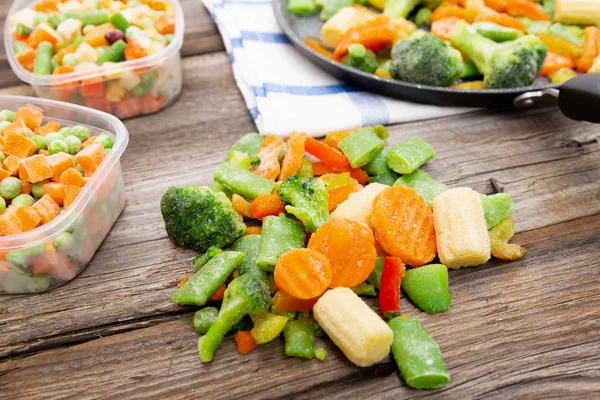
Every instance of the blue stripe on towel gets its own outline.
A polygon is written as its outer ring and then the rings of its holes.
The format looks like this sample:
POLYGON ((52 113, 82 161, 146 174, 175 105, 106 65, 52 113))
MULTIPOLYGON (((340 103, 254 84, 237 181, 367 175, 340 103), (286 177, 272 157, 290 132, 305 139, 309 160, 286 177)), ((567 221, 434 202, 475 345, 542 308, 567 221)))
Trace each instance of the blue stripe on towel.
POLYGON ((284 34, 276 33, 272 33, 253 31, 241 31, 241 41, 258 41, 268 43, 291 44, 290 40, 284 34))
POLYGON ((349 97, 361 114, 362 122, 362 126, 385 125, 389 123, 390 117, 388 109, 380 97, 371 93, 354 91, 355 92, 348 92, 349 97))
POLYGON ((264 83, 263 86, 253 86, 254 95, 258 97, 266 97, 268 93, 283 93, 304 96, 318 96, 331 95, 343 93, 356 93, 358 90, 346 84, 340 84, 321 86, 300 86, 282 85, 271 83, 264 83))
POLYGON ((220 8, 222 8, 227 5, 260 5, 258 6, 270 5, 272 4, 272 0, 223 0, 221 3, 217 3, 213 4, 213 7, 220 8))
POLYGON ((249 111, 254 122, 255 121, 256 121, 260 114, 258 108, 256 107, 252 107, 248 109, 250 110, 249 111))

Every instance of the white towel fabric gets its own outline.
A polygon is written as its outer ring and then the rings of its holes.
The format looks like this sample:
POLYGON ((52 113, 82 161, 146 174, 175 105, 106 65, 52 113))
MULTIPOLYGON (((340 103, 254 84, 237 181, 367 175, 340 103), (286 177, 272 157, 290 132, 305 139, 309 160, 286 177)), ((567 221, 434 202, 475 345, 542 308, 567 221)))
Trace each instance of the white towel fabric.
POLYGON ((334 78, 303 57, 292 45, 279 26, 273 12, 271 0, 202 0, 218 27, 231 61, 235 79, 260 133, 286 136, 293 131, 301 131, 313 136, 319 136, 331 131, 350 129, 362 126, 381 125, 435 118, 469 111, 469 109, 432 106, 401 101, 358 90, 334 78))

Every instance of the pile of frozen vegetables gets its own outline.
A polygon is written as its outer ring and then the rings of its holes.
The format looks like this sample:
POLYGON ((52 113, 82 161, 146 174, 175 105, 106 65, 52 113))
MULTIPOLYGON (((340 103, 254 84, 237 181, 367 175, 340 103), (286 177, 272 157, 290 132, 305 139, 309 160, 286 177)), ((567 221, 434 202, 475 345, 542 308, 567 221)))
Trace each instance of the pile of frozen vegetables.
POLYGON ((323 55, 368 73, 412 83, 464 89, 487 89, 516 88, 532 85, 537 75, 548 77, 552 83, 562 83, 582 73, 600 72, 600 2, 581 0, 366 0, 288 0, 288 10, 301 15, 312 15, 320 7, 320 17, 324 22, 320 38, 306 38, 305 43, 323 55))
POLYGON ((400 315, 400 290, 419 308, 430 314, 447 311, 451 302, 447 269, 482 265, 492 257, 513 261, 524 255, 525 249, 509 242, 513 234, 513 204, 510 195, 503 193, 485 196, 465 187, 450 188, 434 179, 421 167, 434 157, 434 149, 421 138, 413 137, 391 148, 386 148, 387 130, 379 126, 330 133, 322 142, 301 133, 293 132, 286 142, 276 136, 244 135, 230 150, 225 161, 216 168, 213 187, 191 186, 170 188, 161 199, 161 210, 168 235, 177 245, 203 252, 193 262, 195 273, 184 278, 171 299, 178 304, 200 307, 193 317, 193 324, 199 335, 198 348, 201 362, 210 362, 225 335, 233 332, 239 353, 245 354, 283 334, 285 355, 292 357, 324 359, 326 350, 315 347, 316 336, 327 335, 351 362, 359 366, 369 366, 387 357, 391 351, 408 386, 419 388, 439 388, 450 381, 439 347, 415 316, 400 315), (360 297, 378 297, 379 313, 368 306, 360 297))

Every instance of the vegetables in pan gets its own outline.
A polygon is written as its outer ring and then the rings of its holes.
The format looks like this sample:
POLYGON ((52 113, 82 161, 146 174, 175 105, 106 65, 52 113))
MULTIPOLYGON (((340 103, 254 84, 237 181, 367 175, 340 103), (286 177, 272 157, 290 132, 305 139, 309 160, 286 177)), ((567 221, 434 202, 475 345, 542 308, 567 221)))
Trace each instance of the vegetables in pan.
POLYGON ((600 71, 600 28, 600 9, 596 3, 583 0, 511 0, 495 1, 489 0, 445 1, 393 0, 373 0, 368 3, 383 14, 356 4, 349 4, 340 9, 323 24, 321 34, 324 46, 318 51, 325 56, 336 59, 349 66, 378 76, 412 83, 471 90, 513 88, 531 86, 538 75, 548 78, 553 83, 561 83, 582 73, 600 71), (430 33, 417 29, 407 18, 413 19, 418 27, 429 29, 430 33), (325 48, 334 49, 329 54, 325 48))
MULTIPOLYGON (((172 225, 171 214, 184 221, 185 238, 206 238, 198 248, 208 250, 193 261, 199 270, 174 292, 173 302, 204 307, 193 316, 194 327, 201 335, 198 346, 201 362, 210 362, 225 334, 237 332, 234 337, 239 354, 245 354, 283 335, 285 355, 292 357, 322 360, 326 352, 317 346, 323 333, 357 366, 368 366, 387 358, 391 350, 403 377, 409 386, 417 388, 436 388, 448 383, 450 379, 438 346, 416 318, 401 315, 401 290, 422 311, 432 314, 448 311, 451 301, 448 269, 483 264, 493 255, 504 260, 516 259, 524 254, 524 248, 509 242, 514 233, 512 215, 514 206, 508 193, 484 196, 468 188, 449 188, 429 175, 424 169, 435 153, 431 145, 421 138, 414 137, 386 150, 385 143, 390 134, 381 126, 329 133, 323 142, 294 131, 286 143, 282 139, 248 134, 238 141, 215 172, 216 188, 190 187, 168 189, 165 198, 170 211, 164 215, 168 232, 181 225, 172 225), (255 155, 270 159, 268 169, 244 168, 236 164, 255 155), (388 184, 369 181, 382 176, 390 176, 388 184), (360 298, 377 298, 368 304, 360 298), (248 225, 246 231, 240 223, 243 218, 248 225), (231 192, 232 206, 224 191, 231 192), (437 255, 444 264, 433 263, 437 255)), ((180 237, 170 234, 176 243, 180 237)))

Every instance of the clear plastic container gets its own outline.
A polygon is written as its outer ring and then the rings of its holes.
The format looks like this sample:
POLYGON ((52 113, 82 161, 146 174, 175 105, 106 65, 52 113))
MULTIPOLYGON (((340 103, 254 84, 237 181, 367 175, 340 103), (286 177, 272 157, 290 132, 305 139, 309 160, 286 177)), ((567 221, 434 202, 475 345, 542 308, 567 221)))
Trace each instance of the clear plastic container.
POLYGON ((90 135, 105 133, 113 137, 114 143, 113 147, 72 204, 57 217, 48 223, 30 231, 14 235, 0 237, 0 294, 12 294, 38 292, 48 290, 72 279, 87 266, 119 215, 125 206, 126 198, 120 162, 120 158, 127 145, 129 137, 127 129, 117 118, 107 114, 79 106, 42 99, 17 96, 0 95, 0 109, 8 109, 16 111, 19 107, 28 106, 44 112, 44 123, 50 120, 58 121, 62 126, 85 125, 90 131, 90 135))
POLYGON ((103 66, 95 70, 55 75, 39 75, 25 70, 17 60, 13 47, 15 40, 10 22, 11 16, 21 9, 29 7, 40 0, 16 0, 9 9, 4 31, 4 44, 10 66, 19 79, 31 85, 36 95, 40 97, 81 105, 109 113, 123 119, 156 112, 173 103, 181 92, 182 78, 180 50, 183 43, 184 25, 183 12, 178 0, 170 0, 175 10, 176 21, 174 38, 168 46, 158 53, 140 59, 122 62, 108 66, 103 66), (152 82, 144 92, 133 90, 140 82, 152 82))

